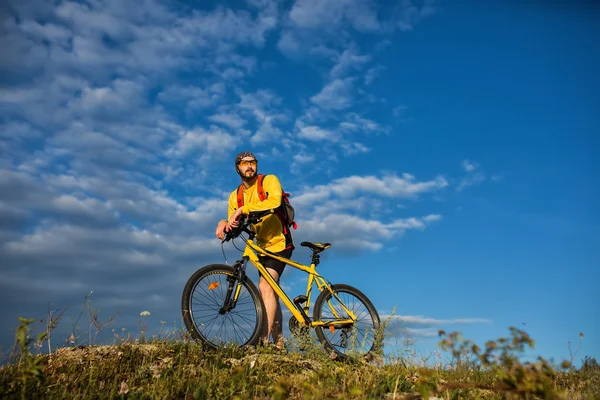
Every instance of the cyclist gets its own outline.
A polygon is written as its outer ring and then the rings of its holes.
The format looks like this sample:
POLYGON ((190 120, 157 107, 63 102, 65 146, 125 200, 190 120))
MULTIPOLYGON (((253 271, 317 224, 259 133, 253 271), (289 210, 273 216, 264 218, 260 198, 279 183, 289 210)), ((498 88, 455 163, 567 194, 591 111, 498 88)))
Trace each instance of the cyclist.
MULTIPOLYGON (((263 187, 268 196, 264 201, 260 200, 257 189, 258 172, 258 162, 255 156, 249 152, 240 152, 235 159, 235 165, 236 171, 241 177, 244 201, 243 206, 238 208, 238 188, 229 195, 228 214, 228 220, 220 220, 216 229, 216 237, 222 240, 226 232, 239 226, 239 222, 242 214, 247 215, 251 212, 275 209, 282 205, 282 189, 278 178, 274 175, 266 175, 263 181, 263 187)), ((276 214, 270 214, 259 223, 252 227, 256 233, 256 244, 263 249, 289 259, 294 249, 293 239, 290 231, 276 214)), ((261 275, 259 283, 259 287, 267 313, 267 330, 263 336, 263 343, 268 345, 269 337, 272 333, 273 342, 277 348, 283 349, 282 320, 282 313, 280 304, 276 294, 261 275)), ((285 267, 284 263, 269 257, 260 256, 260 261, 278 284, 285 267)))

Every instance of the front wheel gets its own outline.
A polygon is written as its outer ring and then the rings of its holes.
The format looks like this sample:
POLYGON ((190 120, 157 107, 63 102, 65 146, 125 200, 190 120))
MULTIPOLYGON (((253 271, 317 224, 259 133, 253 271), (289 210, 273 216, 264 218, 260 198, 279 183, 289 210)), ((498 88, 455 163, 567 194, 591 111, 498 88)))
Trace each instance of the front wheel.
POLYGON ((340 359, 353 358, 359 358, 376 349, 379 344, 381 336, 380 330, 380 321, 377 311, 371 302, 364 294, 354 287, 343 284, 331 285, 334 295, 326 288, 319 295, 316 300, 313 315, 314 321, 322 321, 329 325, 315 327, 318 339, 327 349, 335 352, 340 359), (350 319, 350 315, 345 311, 344 307, 357 317, 355 323, 342 326, 335 324, 336 320, 350 319))
POLYGON ((241 289, 235 307, 228 310, 225 303, 230 283, 235 290, 238 282, 234 277, 234 268, 226 265, 215 264, 204 267, 194 273, 189 279, 183 291, 182 300, 182 312, 184 324, 194 339, 202 341, 212 348, 231 346, 242 347, 248 345, 256 345, 266 327, 267 320, 264 306, 260 293, 251 280, 245 278, 241 285, 241 289))

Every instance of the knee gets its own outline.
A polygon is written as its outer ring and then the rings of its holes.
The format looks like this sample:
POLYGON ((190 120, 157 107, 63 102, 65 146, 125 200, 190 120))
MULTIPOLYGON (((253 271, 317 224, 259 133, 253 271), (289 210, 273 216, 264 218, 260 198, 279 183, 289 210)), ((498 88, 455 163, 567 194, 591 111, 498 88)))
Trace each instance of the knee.
POLYGON ((259 288, 262 294, 272 294, 274 293, 273 290, 269 284, 265 279, 261 278, 259 282, 259 288))

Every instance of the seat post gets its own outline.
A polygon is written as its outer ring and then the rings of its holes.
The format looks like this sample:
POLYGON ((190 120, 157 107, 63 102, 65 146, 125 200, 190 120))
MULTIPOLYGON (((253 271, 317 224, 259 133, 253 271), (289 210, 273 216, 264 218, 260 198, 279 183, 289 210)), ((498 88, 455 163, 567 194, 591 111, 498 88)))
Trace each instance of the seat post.
POLYGON ((320 258, 319 251, 317 250, 313 250, 312 259, 312 263, 316 264, 314 265, 317 266, 320 262, 320 258))

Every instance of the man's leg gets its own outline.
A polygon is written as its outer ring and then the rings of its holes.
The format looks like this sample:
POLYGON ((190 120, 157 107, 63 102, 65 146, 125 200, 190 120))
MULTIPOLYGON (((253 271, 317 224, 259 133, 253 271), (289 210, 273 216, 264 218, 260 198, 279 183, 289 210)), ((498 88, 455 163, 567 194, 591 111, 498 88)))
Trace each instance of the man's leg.
MULTIPOLYGON (((274 344, 279 348, 283 348, 282 321, 282 312, 279 299, 266 280, 261 275, 259 283, 259 286, 265 306, 267 315, 267 330, 263 336, 263 342, 267 344, 272 334, 274 344)), ((285 268, 285 263, 279 261, 268 257, 260 261, 278 284, 281 276, 285 268)), ((277 254, 285 258, 290 258, 292 253, 292 249, 287 249, 277 254)))
POLYGON ((274 343, 279 349, 284 347, 283 341, 282 326, 282 311, 280 302, 279 298, 275 294, 276 300, 276 306, 277 304, 273 325, 271 328, 271 335, 274 343))
MULTIPOLYGON (((265 279, 261 275, 259 282, 259 287, 266 310, 267 318, 267 330, 263 336, 263 343, 267 344, 272 331, 273 332, 274 342, 277 343, 277 341, 281 335, 282 328, 281 330, 282 313, 278 297, 265 279)), ((266 268, 275 281, 279 281, 279 275, 273 268, 266 268)))

